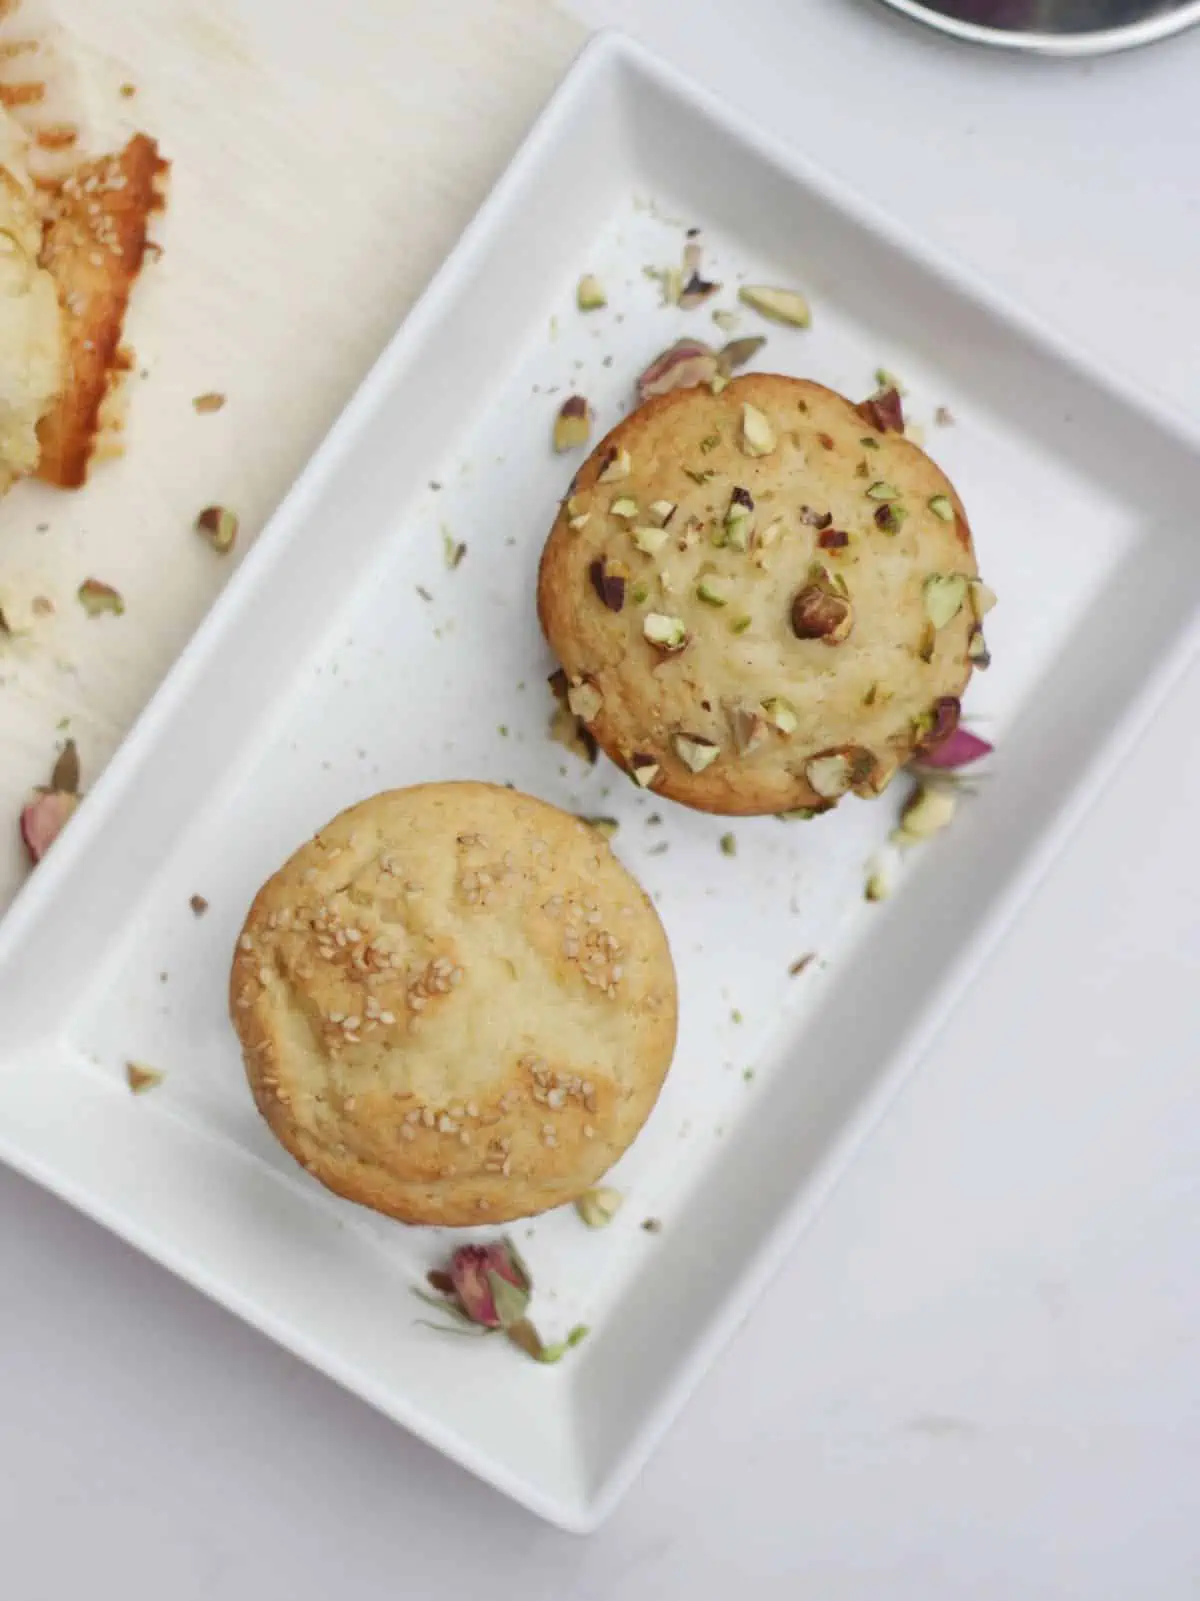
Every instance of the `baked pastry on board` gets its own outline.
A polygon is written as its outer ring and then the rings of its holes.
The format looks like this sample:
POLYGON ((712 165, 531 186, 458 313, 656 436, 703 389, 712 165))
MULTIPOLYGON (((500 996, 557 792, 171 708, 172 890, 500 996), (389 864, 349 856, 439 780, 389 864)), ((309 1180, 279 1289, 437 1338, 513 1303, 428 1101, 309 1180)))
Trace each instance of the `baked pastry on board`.
POLYGON ((237 945, 229 999, 256 1105, 281 1143, 320 1181, 339 1194, 408 1223, 451 1225, 491 1223, 529 1215, 572 1201, 595 1183, 634 1139, 653 1106, 673 1056, 677 1010, 675 974, 665 935, 653 905, 592 826, 528 795, 483 783, 432 783, 378 795, 343 812, 291 858, 258 892, 237 945))
POLYGON ((982 641, 978 623, 991 597, 981 584, 963 505, 945 474, 870 402, 860 407, 818 383, 755 373, 734 379, 715 395, 708 386, 677 390, 645 402, 602 441, 579 471, 549 535, 539 571, 538 607, 542 628, 567 677, 571 708, 610 757, 644 787, 698 809, 733 815, 827 809, 846 793, 877 794, 926 741, 949 733, 982 641))

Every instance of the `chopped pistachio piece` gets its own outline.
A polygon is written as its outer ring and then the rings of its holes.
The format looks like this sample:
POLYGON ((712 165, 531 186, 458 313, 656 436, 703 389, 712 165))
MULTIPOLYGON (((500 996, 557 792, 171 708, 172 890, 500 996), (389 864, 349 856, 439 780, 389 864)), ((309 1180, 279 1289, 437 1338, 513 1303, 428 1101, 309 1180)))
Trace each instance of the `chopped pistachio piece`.
POLYGON ((756 547, 761 550, 769 548, 776 543, 783 529, 783 522, 781 518, 776 518, 766 525, 757 535, 755 541, 756 547))
POLYGON ((767 735, 767 721, 760 712, 737 704, 730 710, 729 717, 735 750, 740 755, 747 755, 762 744, 767 735))
POLYGON ((720 747, 714 742, 702 736, 681 733, 674 735, 672 742, 677 755, 692 772, 698 774, 705 770, 720 755, 720 747))
POLYGON ((968 659, 980 670, 986 669, 991 664, 991 656, 982 629, 979 625, 975 625, 969 637, 967 651, 968 659))
POLYGON ((844 752, 830 752, 810 759, 805 765, 804 771, 806 779, 812 788, 822 799, 833 800, 838 799, 850 789, 854 779, 853 763, 844 752))
POLYGON ((786 736, 793 734, 798 727, 798 716, 790 701, 783 697, 769 697, 762 702, 762 711, 769 723, 786 736))
POLYGON ((619 449, 612 452, 603 469, 598 476, 597 482, 608 483, 621 481, 630 476, 632 464, 628 452, 623 449, 619 449))
POLYGON ((765 336, 756 336, 731 340, 717 353, 719 368, 722 374, 728 375, 753 359, 766 344, 765 336))
POLYGON ((619 830, 619 821, 611 816, 593 815, 581 816, 581 820, 607 839, 613 838, 619 830))
POLYGON ((684 649, 688 637, 683 619, 655 612, 646 615, 643 621, 643 633, 648 642, 657 648, 670 653, 684 649))
POLYGON ((668 532, 664 527, 648 526, 634 526, 630 532, 633 543, 644 554, 652 556, 661 550, 669 538, 668 532))
POLYGON ((719 846, 721 853, 729 858, 737 855, 737 845, 736 836, 731 832, 726 832, 720 837, 719 846))
POLYGON ((716 575, 709 574, 701 578, 697 585, 697 596, 703 602, 714 607, 723 607, 728 603, 729 595, 725 580, 716 575))
POLYGON ((828 646, 835 646, 846 640, 854 627, 854 613, 850 601, 842 595, 831 591, 824 584, 809 584, 797 592, 793 599, 790 616, 793 633, 801 640, 819 640, 828 646))
POLYGON ((639 508, 637 502, 630 497, 622 496, 613 500, 609 507, 610 515, 622 520, 629 520, 637 516, 639 508))
POLYGON ((739 635, 745 632, 751 627, 752 621, 751 617, 745 613, 741 613, 730 619, 730 630, 734 635, 739 635))
POLYGON ((909 392, 896 375, 884 367, 878 367, 875 371, 875 377, 878 388, 882 390, 894 389, 902 397, 909 392))
POLYGON ((933 623, 927 620, 923 625, 918 644, 918 656, 924 663, 930 663, 935 653, 937 631, 933 623))
POLYGON ((124 614, 125 606, 123 598, 115 588, 98 580, 89 578, 80 585, 76 595, 88 616, 94 618, 107 612, 119 616, 124 614))
POLYGON ((590 513, 582 513, 568 519, 568 526, 571 531, 578 533, 590 522, 590 513))
POLYGON ((976 621, 980 621, 997 605, 997 597, 994 591, 985 583, 978 579, 970 579, 968 583, 968 597, 972 613, 976 621))
POLYGON ((961 609, 968 593, 968 579, 962 575, 947 575, 935 574, 926 579, 923 589, 923 599, 926 615, 936 631, 949 624, 961 609))
POLYGON ((867 496, 873 500, 889 502, 899 500, 900 492, 895 486, 883 481, 876 481, 871 484, 866 491, 867 496))
POLYGON ((571 713, 586 723, 592 721, 600 710, 603 703, 602 694, 596 685, 585 679, 581 679, 578 683, 569 685, 567 692, 567 702, 571 713))
POLYGON ((195 411, 199 414, 209 414, 214 413, 222 409, 226 402, 226 396, 219 392, 205 392, 193 397, 192 404, 195 411))
POLYGON ((578 310, 587 311, 604 308, 607 304, 607 298, 604 290, 598 279, 594 275, 586 274, 578 282, 576 294, 578 310))
POLYGON ((918 843, 928 839, 946 827, 952 821, 957 805, 956 797, 948 786, 923 784, 919 786, 902 811, 899 828, 894 832, 892 838, 896 843, 907 844, 918 843))
POLYGON ((639 581, 632 586, 631 593, 632 600, 636 604, 644 604, 649 597, 649 587, 645 582, 639 581))
POLYGON ((654 757, 646 754, 635 753, 631 759, 631 772, 636 783, 643 788, 648 788, 657 776, 661 766, 654 757))
POLYGON ((649 508, 649 513, 659 527, 665 527, 669 524, 677 508, 676 503, 663 499, 652 502, 649 508))
POLYGON ((881 902, 889 898, 893 889, 893 876, 889 862, 879 860, 870 868, 864 890, 866 900, 873 903, 881 902))
POLYGON ((728 376, 718 371, 712 378, 709 385, 711 393, 715 396, 721 394, 730 381, 728 376))
POLYGON ((805 296, 798 291, 759 285, 742 285, 739 290, 739 300, 770 320, 793 327, 808 328, 811 324, 811 309, 805 296))
POLYGON ((126 1066, 126 1079, 130 1091, 135 1094, 141 1094, 156 1087, 164 1081, 165 1074, 161 1071, 133 1061, 127 1061, 126 1066))
POLYGON ((939 494, 931 497, 928 502, 928 508, 936 517, 945 522, 953 522, 955 518, 954 506, 947 495, 939 494))
POLYGON ((736 312, 726 309, 719 308, 712 311, 712 320, 722 332, 731 333, 739 326, 740 320, 736 312))
POLYGON ((588 1189, 576 1199, 575 1208, 580 1218, 590 1229, 605 1228, 613 1219, 622 1206, 624 1198, 621 1192, 612 1187, 602 1186, 588 1189))
POLYGON ((747 403, 742 406, 742 436, 741 443, 744 453, 752 457, 764 457, 774 451, 777 443, 777 437, 770 419, 758 408, 747 403))
POLYGON ((561 406, 555 420, 553 431, 553 445, 556 452, 564 452, 585 444, 590 436, 591 422, 590 408, 584 396, 572 395, 561 406))

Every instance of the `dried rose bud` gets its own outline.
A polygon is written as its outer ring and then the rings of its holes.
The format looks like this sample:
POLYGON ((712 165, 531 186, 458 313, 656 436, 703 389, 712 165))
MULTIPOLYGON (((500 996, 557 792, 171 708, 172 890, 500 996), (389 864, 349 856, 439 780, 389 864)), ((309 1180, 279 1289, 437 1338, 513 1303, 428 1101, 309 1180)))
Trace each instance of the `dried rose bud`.
POLYGON ((80 796, 65 791, 39 790, 24 808, 20 816, 20 828, 22 839, 33 864, 38 863, 53 843, 78 806, 80 796))
POLYGON ((638 397, 640 401, 675 390, 709 384, 719 373, 718 356, 706 343, 692 339, 681 339, 658 355, 636 380, 638 397))
POLYGON ((856 409, 868 424, 882 433, 893 431, 903 434, 905 426, 901 396, 896 387, 883 387, 856 409))
POLYGON ((845 531, 826 527, 819 532, 817 540, 818 546, 823 549, 842 549, 849 545, 849 534, 845 531))
POLYGON ((468 1319, 486 1328, 500 1328, 522 1317, 531 1291, 529 1276, 514 1248, 507 1241, 485 1245, 466 1245, 454 1251, 448 1270, 457 1304, 468 1319))

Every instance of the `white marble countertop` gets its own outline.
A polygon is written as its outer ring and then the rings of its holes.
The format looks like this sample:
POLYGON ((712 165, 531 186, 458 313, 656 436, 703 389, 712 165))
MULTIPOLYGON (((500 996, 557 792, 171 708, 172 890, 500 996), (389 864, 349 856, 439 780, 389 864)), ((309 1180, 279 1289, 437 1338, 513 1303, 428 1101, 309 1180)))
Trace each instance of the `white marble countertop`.
MULTIPOLYGON (((586 1542, 544 1528, 43 1192, 0 1171, 0 1537, 6 1593, 30 1601, 119 1588, 126 1600, 404 1595, 466 1601, 502 1592, 531 1601, 707 1601, 749 1584, 757 1601, 897 1601, 1184 1600, 1200 1586, 1200 1113, 1194 1050, 1200 945, 1193 844, 1200 791, 1200 744, 1191 731, 1200 664, 1179 684, 1127 767, 1022 915, 901 1102, 609 1525, 586 1542)), ((943 43, 862 0, 588 0, 580 14, 625 27, 987 274, 1114 365, 1184 408, 1200 413, 1200 32, 1143 53, 1076 66, 1011 59, 943 43)))

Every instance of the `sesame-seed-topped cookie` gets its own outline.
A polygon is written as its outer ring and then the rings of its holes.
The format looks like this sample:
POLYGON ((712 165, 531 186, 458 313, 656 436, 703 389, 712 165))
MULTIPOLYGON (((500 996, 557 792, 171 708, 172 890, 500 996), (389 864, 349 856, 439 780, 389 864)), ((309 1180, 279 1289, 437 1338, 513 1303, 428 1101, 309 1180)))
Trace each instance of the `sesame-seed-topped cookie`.
POLYGON ((715 394, 705 385, 650 399, 607 436, 580 470, 550 534, 539 572, 538 609, 543 629, 565 672, 569 704, 607 754, 643 786, 700 810, 743 814, 826 809, 846 793, 877 794, 921 747, 952 730, 973 664, 987 664, 980 620, 995 599, 979 578, 969 527, 955 489, 937 466, 896 428, 893 408, 879 398, 860 407, 816 383, 759 373, 735 379, 715 394))
POLYGON ((233 959, 230 1002, 256 1104, 278 1139, 321 1183, 350 1199, 410 1223, 458 1225, 505 1221, 568 1203, 594 1184, 632 1141, 655 1103, 674 1050, 677 1010, 675 975, 665 935, 651 902, 592 826, 528 795, 479 782, 429 784, 380 794, 341 813, 267 882, 252 905, 233 959))

